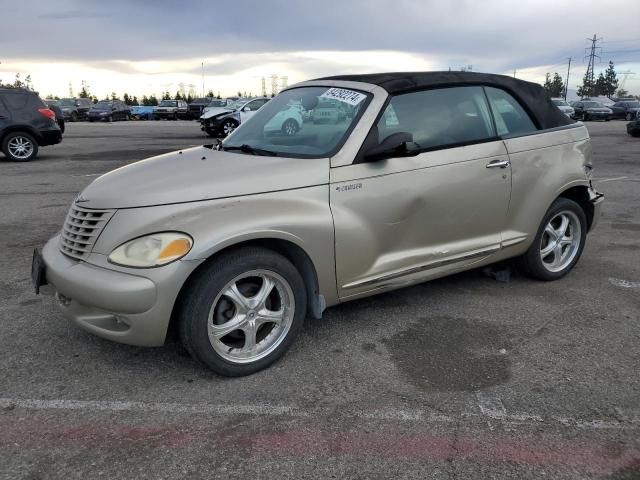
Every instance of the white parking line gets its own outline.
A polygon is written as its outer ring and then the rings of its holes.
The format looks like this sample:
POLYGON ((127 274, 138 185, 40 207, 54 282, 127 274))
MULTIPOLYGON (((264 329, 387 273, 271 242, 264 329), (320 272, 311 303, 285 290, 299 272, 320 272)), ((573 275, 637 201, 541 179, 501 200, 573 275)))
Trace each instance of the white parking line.
POLYGON ((621 287, 624 288, 640 288, 640 282, 637 282, 620 279, 614 278, 608 278, 609 282, 615 286, 621 287))
MULTIPOLYGON (((91 412, 130 412, 184 414, 205 414, 213 416, 241 415, 262 416, 276 416, 308 418, 336 417, 336 411, 329 409, 304 409, 292 406, 284 406, 263 404, 247 405, 229 405, 120 401, 92 401, 57 399, 53 400, 0 398, 0 408, 7 410, 15 408, 40 411, 54 410, 91 412)), ((528 425, 557 424, 582 430, 597 430, 608 429, 619 430, 640 428, 640 416, 625 415, 625 422, 601 419, 579 420, 571 417, 559 416, 545 417, 529 413, 508 413, 500 399, 489 395, 476 394, 481 413, 471 412, 464 412, 454 415, 449 415, 424 409, 375 409, 364 411, 344 411, 339 414, 345 417, 384 421, 457 423, 461 418, 498 420, 503 423, 513 425, 528 425)))
POLYGON ((615 181, 623 180, 628 178, 628 176, 620 176, 622 177, 617 177, 604 179, 600 180, 599 179, 595 179, 593 180, 597 183, 604 183, 608 182, 615 181))

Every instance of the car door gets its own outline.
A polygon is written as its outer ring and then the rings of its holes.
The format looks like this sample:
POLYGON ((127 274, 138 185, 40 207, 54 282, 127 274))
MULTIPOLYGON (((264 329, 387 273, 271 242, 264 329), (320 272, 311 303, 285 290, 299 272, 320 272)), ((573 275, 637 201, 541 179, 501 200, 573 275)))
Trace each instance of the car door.
POLYGON ((618 102, 608 107, 612 110, 612 118, 615 118, 624 117, 625 113, 625 104, 622 102, 618 102))
POLYGON ((355 164, 331 169, 330 205, 334 216, 337 282, 339 296, 346 299, 376 290, 393 288, 424 280, 474 263, 491 255, 499 250, 509 202, 511 175, 506 147, 497 136, 483 87, 471 86, 413 92, 393 97, 377 123, 371 130, 359 155, 378 148, 395 133, 401 135, 410 134, 414 141, 406 144, 412 156, 399 155, 376 161, 362 161, 365 157, 357 157, 355 164))
POLYGON ((256 99, 244 105, 240 112, 240 117, 241 123, 243 123, 256 113, 265 103, 267 101, 263 99, 256 99))

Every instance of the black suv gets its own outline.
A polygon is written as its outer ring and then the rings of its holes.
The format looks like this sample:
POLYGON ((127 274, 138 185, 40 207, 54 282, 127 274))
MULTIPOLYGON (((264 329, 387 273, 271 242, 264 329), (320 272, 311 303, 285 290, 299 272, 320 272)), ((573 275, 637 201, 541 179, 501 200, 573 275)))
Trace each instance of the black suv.
POLYGON ((15 161, 28 161, 34 159, 37 155, 39 146, 45 146, 60 143, 62 139, 62 133, 56 121, 55 113, 47 107, 35 92, 18 88, 0 88, 0 146, 6 157, 15 161))
POLYGON ((73 122, 87 118, 87 114, 93 105, 93 102, 87 98, 63 98, 57 102, 63 113, 65 120, 73 122))
POLYGON ((212 98, 210 97, 203 98, 196 98, 189 104, 188 109, 188 119, 199 119, 202 114, 205 107, 211 102, 212 98))

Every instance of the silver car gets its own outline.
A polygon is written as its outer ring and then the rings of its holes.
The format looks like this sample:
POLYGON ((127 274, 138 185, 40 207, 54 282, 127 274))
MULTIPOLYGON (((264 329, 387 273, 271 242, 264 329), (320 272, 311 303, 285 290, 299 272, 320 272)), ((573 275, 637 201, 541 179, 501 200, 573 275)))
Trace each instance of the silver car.
POLYGON ((305 317, 320 318, 326 307, 515 257, 523 271, 540 280, 558 280, 572 269, 582 253, 588 231, 595 226, 603 197, 591 186, 591 145, 586 127, 567 118, 546 97, 541 86, 504 76, 458 72, 334 76, 297 84, 280 93, 217 147, 209 145, 162 155, 115 170, 95 180, 74 200, 60 233, 34 254, 32 276, 36 289, 47 283, 53 286, 59 306, 79 327, 114 341, 143 346, 163 345, 170 325, 175 323, 183 344, 194 357, 219 374, 234 376, 250 374, 267 366, 283 355, 301 330, 305 317), (340 123, 302 123, 296 135, 264 134, 268 122, 295 103, 307 112, 326 101, 341 103, 347 117, 340 123))

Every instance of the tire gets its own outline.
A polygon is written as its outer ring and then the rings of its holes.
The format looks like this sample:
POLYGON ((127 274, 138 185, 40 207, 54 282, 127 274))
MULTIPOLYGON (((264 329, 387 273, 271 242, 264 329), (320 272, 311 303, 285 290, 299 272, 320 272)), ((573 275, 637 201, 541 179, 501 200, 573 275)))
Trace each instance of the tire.
POLYGON ((70 121, 73 122, 77 122, 79 118, 77 112, 72 112, 70 117, 70 121))
POLYGON ((581 120, 584 122, 588 120, 588 115, 586 113, 582 113, 581 120))
POLYGON ((302 328, 306 314, 306 289, 298 270, 284 257, 270 250, 257 247, 246 247, 226 254, 208 264, 191 279, 178 305, 177 316, 180 338, 187 351, 196 359, 213 371, 224 376, 245 376, 266 368, 281 357, 290 347, 302 328), (269 285, 270 293, 259 305, 253 302, 264 292, 264 285, 269 285), (226 329, 215 331, 216 326, 234 323, 226 329), (280 318, 280 325, 263 319, 270 318, 280 318), (255 343, 251 342, 247 345, 247 338, 253 338, 255 343), (284 312, 278 317, 275 310, 284 312), (266 283, 262 278, 267 278, 271 281, 266 283), (234 294, 227 296, 223 292, 234 294))
POLYGON ((281 131, 285 136, 292 136, 296 134, 299 130, 299 126, 297 121, 294 119, 290 118, 285 121, 282 126, 281 131))
POLYGON ((611 120, 611 117, 605 117, 605 121, 608 122, 611 120))
POLYGON ((232 119, 227 119, 229 120, 225 120, 222 126, 223 136, 227 136, 231 134, 238 126, 238 122, 232 119))
POLYGON ((14 131, 6 135, 3 140, 1 147, 3 153, 9 160, 19 162, 25 162, 33 160, 37 156, 38 150, 38 143, 32 135, 28 133, 20 131, 14 131))
POLYGON ((528 250, 519 260, 520 266, 524 273, 539 280, 548 281, 556 280, 563 277, 575 266, 581 255, 585 244, 588 226, 586 216, 581 206, 572 200, 561 197, 555 200, 545 215, 538 230, 536 237, 528 250), (565 218, 569 224, 563 230, 565 218))
POLYGON ((114 122, 112 121, 114 120, 112 115, 109 115, 107 118, 107 122, 110 123, 114 122))
POLYGON ((633 115, 631 113, 627 113, 625 119, 628 121, 632 121, 633 119, 633 115))

